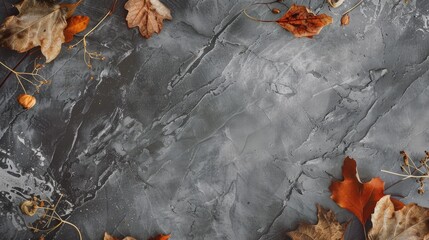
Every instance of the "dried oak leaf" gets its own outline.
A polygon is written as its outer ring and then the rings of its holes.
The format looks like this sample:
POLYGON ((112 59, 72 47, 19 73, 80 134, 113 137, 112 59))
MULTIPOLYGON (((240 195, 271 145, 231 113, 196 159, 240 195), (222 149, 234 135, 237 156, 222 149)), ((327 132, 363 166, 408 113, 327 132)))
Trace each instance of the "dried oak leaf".
POLYGON ((155 33, 159 34, 162 29, 164 19, 171 20, 172 18, 170 11, 167 7, 158 0, 127 0, 129 1, 125 4, 125 8, 128 12, 126 19, 129 28, 138 27, 141 34, 144 38, 149 38, 155 33))
MULTIPOLYGON (((114 237, 106 232, 105 232, 103 240, 122 240, 121 239, 114 237)), ((130 238, 129 236, 122 239, 123 240, 136 240, 135 238, 131 237, 130 238)))
POLYGON ((53 4, 48 2, 33 0, 24 0, 14 6, 19 10, 19 15, 7 17, 5 21, 0 27, 0 46, 7 47, 22 53, 40 45, 42 53, 46 58, 46 62, 50 62, 57 57, 61 50, 61 46, 64 41, 63 29, 67 26, 66 17, 68 13, 66 8, 62 8, 59 4, 53 4))
MULTIPOLYGON (((364 225, 373 212, 377 202, 384 196, 384 182, 378 177, 372 179, 366 183, 362 183, 358 175, 356 161, 350 157, 346 157, 342 169, 344 180, 342 181, 333 181, 329 188, 332 194, 331 197, 339 206, 352 212, 358 219, 364 225)), ((405 205, 398 200, 394 200, 395 208, 400 209, 405 205)))
POLYGON ((429 239, 429 209, 421 207, 415 204, 409 204, 405 206, 400 210, 395 211, 395 207, 389 196, 385 196, 378 201, 374 212, 371 217, 371 219, 373 226, 368 235, 369 240, 401 239, 402 240, 424 240, 429 239))
POLYGON ((83 31, 86 29, 89 23, 90 19, 88 16, 81 16, 77 15, 79 16, 72 16, 71 18, 67 19, 67 26, 64 30, 65 42, 67 43, 73 40, 74 35, 83 31))
POLYGON ((316 225, 300 224, 298 228, 294 231, 286 233, 294 240, 340 240, 344 239, 344 235, 346 227, 346 224, 340 224, 335 218, 334 213, 330 210, 328 211, 319 206, 318 207, 318 221, 316 225))
POLYGON ((293 4, 290 8, 281 18, 276 21, 279 25, 290 32, 296 37, 306 37, 311 38, 315 35, 318 35, 324 26, 331 24, 333 21, 332 17, 325 14, 316 15, 312 12, 307 7, 293 4))

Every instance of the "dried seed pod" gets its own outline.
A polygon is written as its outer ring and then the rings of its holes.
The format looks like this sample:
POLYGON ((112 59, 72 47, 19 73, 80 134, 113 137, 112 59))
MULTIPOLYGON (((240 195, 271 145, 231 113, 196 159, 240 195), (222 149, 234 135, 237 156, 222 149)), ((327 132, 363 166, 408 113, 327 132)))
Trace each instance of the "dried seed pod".
POLYGON ((277 14, 281 13, 281 10, 277 8, 273 8, 272 11, 273 14, 277 14))
POLYGON ((344 0, 328 0, 329 5, 334 8, 336 8, 343 4, 344 0))
POLYGON ((17 99, 20 105, 25 109, 31 109, 36 103, 36 98, 34 96, 27 94, 20 94, 17 99))
POLYGON ((404 160, 404 164, 405 166, 409 166, 409 159, 407 158, 402 159, 404 160))
POLYGON ((38 206, 37 207, 37 202, 30 200, 26 200, 21 203, 20 208, 23 214, 27 215, 28 216, 34 216, 36 214, 38 206))
POLYGON ((348 14, 344 14, 341 19, 341 25, 344 26, 348 25, 350 21, 350 16, 348 14))

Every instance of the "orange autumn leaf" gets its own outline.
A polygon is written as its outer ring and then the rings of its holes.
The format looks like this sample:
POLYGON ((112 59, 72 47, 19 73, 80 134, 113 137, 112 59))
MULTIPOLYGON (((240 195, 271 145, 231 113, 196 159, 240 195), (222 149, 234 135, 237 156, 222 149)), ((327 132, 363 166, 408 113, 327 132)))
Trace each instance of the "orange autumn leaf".
POLYGON ((333 21, 332 17, 325 14, 316 15, 310 10, 307 7, 293 4, 290 8, 281 18, 276 21, 279 25, 290 32, 296 37, 307 37, 311 38, 315 35, 318 35, 324 26, 331 24, 333 21))
MULTIPOLYGON (((331 197, 339 206, 352 212, 358 219, 364 225, 374 211, 377 202, 384 196, 384 182, 378 177, 372 179, 366 183, 362 183, 358 176, 356 161, 350 157, 346 157, 342 169, 344 180, 342 181, 333 181, 329 189, 332 193, 331 197)), ((404 205, 401 201, 394 200, 395 209, 401 209, 404 205)))
POLYGON ((65 41, 66 43, 72 41, 75 34, 79 33, 85 30, 87 27, 89 23, 90 18, 87 16, 72 16, 71 18, 67 19, 67 26, 64 30, 65 41))
POLYGON ((160 234, 148 240, 167 240, 169 239, 171 235, 170 234, 164 235, 165 234, 160 234))

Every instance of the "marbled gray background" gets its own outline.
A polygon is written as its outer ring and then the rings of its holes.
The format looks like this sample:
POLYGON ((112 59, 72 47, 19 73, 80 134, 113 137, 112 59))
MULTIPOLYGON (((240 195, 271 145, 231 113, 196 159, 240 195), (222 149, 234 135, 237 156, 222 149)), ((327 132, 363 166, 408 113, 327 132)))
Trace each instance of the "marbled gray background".
MULTIPOLYGON (((101 239, 105 230, 118 236, 131 235, 144 239, 159 232, 172 233, 172 239, 229 239, 234 240, 285 239, 285 233, 303 220, 316 221, 316 202, 334 210, 343 222, 354 218, 350 213, 337 207, 330 199, 328 187, 333 176, 341 179, 342 160, 347 154, 357 159, 360 174, 364 181, 379 175, 385 180, 388 193, 403 196, 401 200, 429 206, 428 195, 418 196, 415 181, 405 181, 391 187, 399 178, 380 173, 381 169, 399 171, 399 150, 407 150, 413 158, 420 158, 428 147, 429 93, 429 0, 412 0, 407 6, 400 0, 365 0, 364 4, 352 13, 350 26, 341 27, 339 23, 341 13, 356 2, 349 0, 339 9, 331 10, 319 0, 300 0, 296 2, 333 16, 334 23, 313 39, 297 39, 274 23, 260 23, 249 20, 240 12, 251 0, 163 0, 172 11, 174 20, 166 23, 162 33, 147 40, 140 37, 136 29, 128 30, 125 20, 124 0, 120 0, 117 11, 88 40, 90 49, 100 51, 108 58, 103 62, 95 62, 91 72, 84 66, 82 49, 64 50, 57 59, 43 69, 42 74, 53 81, 37 95, 38 103, 33 110, 23 111, 15 100, 21 90, 12 76, 0 90, 0 233, 3 239, 30 239, 34 236, 26 228, 24 219, 17 206, 30 192, 55 198, 59 192, 66 194, 61 211, 81 229, 85 239, 101 239)), ((92 25, 104 15, 112 2, 107 0, 86 0, 77 13, 91 15, 92 25)), ((1 48, 0 60, 13 67, 22 55, 1 48)), ((63 226, 51 239, 77 239, 72 229, 63 226)), ((361 239, 359 224, 354 220, 346 239, 361 239)), ((263 6, 253 13, 264 18, 275 18, 263 6)), ((18 70, 31 70, 34 58, 30 56, 18 70)), ((3 5, 0 9, 1 21, 6 16, 3 5)), ((11 9, 10 0, 5 0, 6 8, 11 9)), ((8 73, 1 67, 0 77, 8 73)))

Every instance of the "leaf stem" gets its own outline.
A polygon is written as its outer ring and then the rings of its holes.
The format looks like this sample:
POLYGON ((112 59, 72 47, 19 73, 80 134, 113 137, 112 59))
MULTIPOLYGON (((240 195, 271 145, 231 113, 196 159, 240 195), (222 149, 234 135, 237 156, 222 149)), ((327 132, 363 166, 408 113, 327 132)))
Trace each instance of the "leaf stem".
POLYGON ((415 175, 409 175, 397 173, 385 170, 381 170, 381 172, 382 172, 398 176, 403 177, 405 178, 403 180, 410 178, 429 178, 429 175, 423 175, 419 176, 415 175))
MULTIPOLYGON (((13 68, 13 70, 14 70, 23 62, 25 58, 29 56, 30 54, 28 51, 18 62, 13 68)), ((6 81, 10 76, 13 72, 13 71, 9 71, 9 72, 0 84, 0 89, 3 86, 6 81)))
POLYGON ((97 59, 102 60, 105 58, 100 54, 102 53, 93 52, 89 52, 87 49, 87 43, 86 38, 92 33, 104 22, 106 18, 112 15, 116 8, 116 5, 118 0, 114 0, 110 9, 96 25, 82 37, 82 39, 77 42, 69 47, 69 49, 71 49, 82 43, 84 48, 84 61, 86 65, 90 68, 92 67, 91 60, 92 59, 97 59))
POLYGON ((363 3, 364 0, 361 0, 352 7, 348 10, 341 15, 343 16, 349 13, 359 6, 359 5, 363 3))

